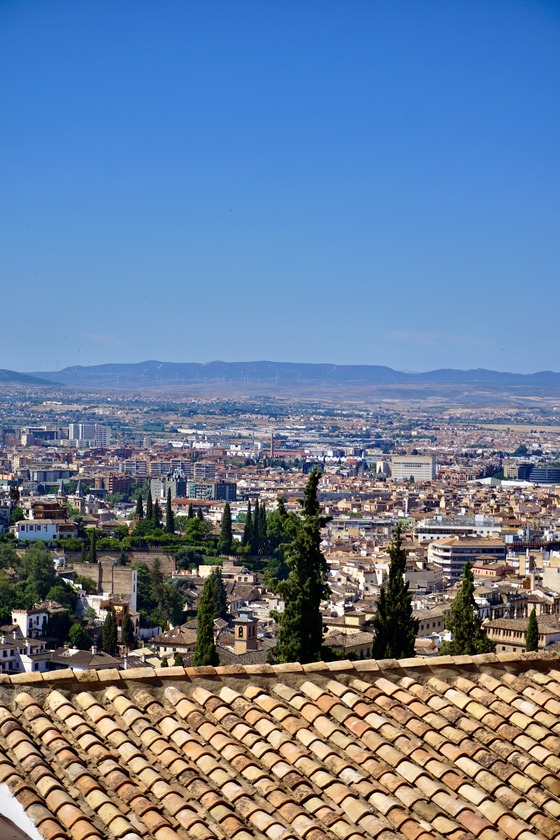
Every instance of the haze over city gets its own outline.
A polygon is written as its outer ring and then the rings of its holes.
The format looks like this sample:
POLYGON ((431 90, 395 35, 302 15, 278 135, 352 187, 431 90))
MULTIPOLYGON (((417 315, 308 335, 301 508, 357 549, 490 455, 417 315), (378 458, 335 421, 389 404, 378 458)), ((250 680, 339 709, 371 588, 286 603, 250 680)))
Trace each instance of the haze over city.
POLYGON ((555 2, 315 2, 111 2, 7 0, 0 5, 0 101, 5 127, 1 160, 3 309, 6 313, 1 367, 22 371, 57 370, 67 365, 164 359, 170 361, 273 360, 387 365, 402 370, 484 367, 507 371, 560 370, 559 343, 551 329, 558 302, 560 10, 555 2))

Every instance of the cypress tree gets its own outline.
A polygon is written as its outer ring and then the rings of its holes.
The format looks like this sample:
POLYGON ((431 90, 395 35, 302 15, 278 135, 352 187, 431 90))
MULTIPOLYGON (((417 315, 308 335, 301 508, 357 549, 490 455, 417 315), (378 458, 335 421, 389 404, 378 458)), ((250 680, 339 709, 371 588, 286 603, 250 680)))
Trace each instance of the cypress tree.
POLYGON ((259 514, 259 539, 258 552, 260 555, 264 555, 268 554, 269 546, 267 532, 267 515, 265 502, 260 505, 259 514))
POLYGON ((144 518, 143 502, 142 495, 140 492, 137 501, 135 513, 140 519, 144 518))
POLYGON ((260 536, 260 511, 259 500, 256 499, 252 520, 252 533, 250 539, 250 554, 259 554, 260 536))
POLYGON ((221 531, 218 543, 218 550, 223 554, 231 554, 233 537, 230 505, 227 501, 225 504, 221 521, 221 531))
POLYGON ((93 563, 97 561, 96 538, 96 529, 94 528, 90 530, 90 543, 88 557, 88 561, 93 563))
POLYGON ((245 547, 247 545, 250 546, 253 531, 252 518, 251 503, 249 499, 248 503, 246 519, 245 523, 243 536, 242 543, 245 547))
POLYGON ((413 618, 412 597, 409 593, 409 583, 403 579, 406 565, 406 553, 402 545, 401 529, 400 524, 395 530, 389 550, 391 560, 387 583, 381 587, 375 616, 373 620, 374 638, 372 649, 372 658, 377 659, 395 658, 400 659, 414 656, 414 645, 419 623, 413 618))
POLYGON ((121 641, 124 646, 129 649, 133 646, 134 640, 134 625, 129 613, 127 612, 123 620, 121 631, 121 641))
POLYGON ((227 597, 222 575, 222 570, 220 566, 215 566, 209 577, 211 579, 214 608, 214 618, 226 618, 228 613, 227 597))
POLYGON ((193 659, 193 666, 213 665, 217 665, 219 662, 214 639, 214 606, 213 583, 210 575, 206 578, 199 601, 197 613, 197 636, 193 659))
POLYGON ((320 603, 328 594, 326 561, 321 549, 321 530, 331 518, 322 515, 317 495, 320 474, 315 467, 311 472, 300 504, 302 508, 302 518, 291 542, 286 546, 286 559, 290 570, 286 580, 275 582, 275 590, 284 600, 284 611, 280 616, 280 627, 275 657, 280 662, 295 662, 306 663, 320 660, 323 631, 320 603))
POLYGON ((149 523, 153 518, 153 502, 152 498, 151 487, 148 487, 147 497, 146 502, 146 508, 145 517, 149 523))
POLYGON ((156 499, 152 507, 152 524, 155 530, 161 528, 162 520, 162 515, 160 506, 158 500, 156 499))
POLYGON ((197 510, 197 517, 200 521, 204 521, 204 516, 201 505, 199 506, 197 510))
POLYGON ((165 529, 167 533, 171 534, 175 534, 175 524, 174 517, 171 504, 171 489, 168 487, 166 505, 166 510, 165 529))
POLYGON ((82 538, 81 543, 81 551, 80 562, 86 562, 87 558, 87 554, 86 543, 85 539, 82 538))
POLYGON ((104 622, 102 632, 102 649, 107 653, 112 655, 116 652, 117 646, 117 625, 115 616, 113 611, 109 610, 104 622))
POLYGON ((535 606, 530 613, 526 636, 526 651, 538 651, 538 638, 539 634, 538 629, 538 625, 535 606))
POLYGON ((188 519, 192 519, 195 518, 194 510, 193 507, 192 503, 189 503, 187 517, 188 519))
POLYGON ((471 562, 467 562, 463 568, 463 574, 460 588, 452 604, 450 614, 445 622, 446 629, 450 630, 453 637, 451 641, 443 643, 440 647, 439 654, 460 655, 464 654, 471 655, 492 652, 495 646, 490 640, 482 627, 482 621, 478 618, 476 603, 474 599, 474 581, 471 562))

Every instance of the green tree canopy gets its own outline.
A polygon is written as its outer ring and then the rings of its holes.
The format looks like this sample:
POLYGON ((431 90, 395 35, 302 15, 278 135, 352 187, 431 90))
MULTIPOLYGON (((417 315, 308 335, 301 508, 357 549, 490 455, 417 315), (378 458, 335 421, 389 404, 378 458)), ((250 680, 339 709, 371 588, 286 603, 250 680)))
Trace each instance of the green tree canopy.
POLYGON ((391 658, 400 659, 414 656, 414 647, 416 635, 418 631, 418 621, 413 618, 412 597, 409 592, 409 583, 405 581, 406 553, 402 545, 401 528, 399 524, 394 532, 389 551, 391 560, 387 582, 381 587, 373 622, 374 638, 372 648, 372 659, 386 659, 391 658))
POLYGON ((27 603, 29 609, 37 602, 45 599, 49 590, 58 582, 51 556, 45 545, 41 542, 34 542, 26 551, 19 569, 19 576, 22 581, 27 603))
POLYGON ((137 516, 138 516, 142 519, 144 517, 143 500, 142 495, 140 492, 137 499, 136 509, 135 512, 137 516))
POLYGON ((116 619, 113 610, 109 610, 105 619, 102 630, 102 649, 107 653, 112 655, 117 651, 118 635, 116 619))
POLYGON ((74 612, 77 602, 77 592, 71 585, 59 577, 56 582, 48 591, 46 595, 46 600, 52 600, 67 608, 69 611, 74 612))
POLYGON ((284 611, 280 616, 280 627, 276 651, 276 657, 279 662, 295 662, 306 663, 320 660, 323 631, 320 602, 329 595, 326 560, 321 550, 321 530, 331 518, 322 515, 317 495, 320 474, 315 467, 311 472, 304 493, 304 498, 300 502, 303 511, 300 524, 286 550, 286 560, 290 570, 286 580, 275 582, 275 590, 284 600, 284 611))
POLYGON ((474 597, 474 580, 471 563, 467 562, 463 568, 461 585, 451 608, 450 614, 445 622, 445 626, 452 634, 452 640, 444 643, 440 646, 440 655, 446 654, 455 655, 473 655, 483 653, 492 652, 495 647, 482 627, 482 621, 478 618, 476 603, 474 597))
POLYGON ((68 641, 70 646, 82 650, 89 650, 92 646, 92 640, 83 627, 80 622, 75 622, 70 627, 68 633, 68 641))
POLYGON ((526 635, 526 651, 538 651, 538 638, 539 636, 538 625, 535 607, 533 607, 530 614, 526 635))
POLYGON ((146 506, 145 517, 150 523, 153 518, 153 503, 151 489, 152 488, 148 487, 147 497, 146 502, 146 506))
POLYGON ((75 583, 81 586, 82 590, 89 594, 98 594, 98 587, 97 582, 90 577, 78 575, 75 580, 75 583))
POLYGON ((6 543, 0 543, 0 569, 4 569, 15 568, 18 562, 18 557, 14 548, 10 545, 6 543))
POLYGON ((193 666, 212 665, 216 666, 219 662, 214 639, 214 600, 213 583, 210 575, 206 578, 199 601, 197 613, 197 636, 193 660, 193 666))

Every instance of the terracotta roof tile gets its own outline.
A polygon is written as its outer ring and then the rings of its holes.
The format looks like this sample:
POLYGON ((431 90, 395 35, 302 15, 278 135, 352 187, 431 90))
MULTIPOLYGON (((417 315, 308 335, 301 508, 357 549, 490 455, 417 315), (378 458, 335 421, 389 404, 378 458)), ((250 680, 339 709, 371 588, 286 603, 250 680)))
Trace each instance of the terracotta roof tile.
POLYGON ((43 823, 55 830, 88 834, 162 840, 178 837, 177 830, 202 838, 227 837, 330 838, 392 838, 465 840, 474 836, 487 840, 553 837, 560 815, 559 742, 560 675, 554 657, 526 658, 522 655, 505 660, 500 657, 375 663, 337 663, 334 667, 289 665, 254 669, 163 669, 159 674, 124 672, 95 682, 88 677, 81 683, 70 672, 35 693, 35 682, 14 684, 18 717, 0 709, 0 744, 12 765, 0 762, 0 774, 28 808, 44 808, 43 823), (64 817, 62 830, 58 826, 51 806, 64 817), (74 792, 69 802, 64 796, 65 785, 74 792), (27 762, 29 784, 23 781, 27 762))

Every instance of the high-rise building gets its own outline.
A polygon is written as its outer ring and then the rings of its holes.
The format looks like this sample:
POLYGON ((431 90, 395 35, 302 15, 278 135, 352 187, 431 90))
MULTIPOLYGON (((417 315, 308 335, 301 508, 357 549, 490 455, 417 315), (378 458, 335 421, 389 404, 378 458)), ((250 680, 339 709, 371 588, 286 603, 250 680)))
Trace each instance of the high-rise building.
POLYGON ((70 440, 77 442, 77 445, 91 445, 103 447, 109 445, 111 440, 111 431, 110 427, 98 424, 84 423, 71 423, 69 427, 68 435, 70 440))

